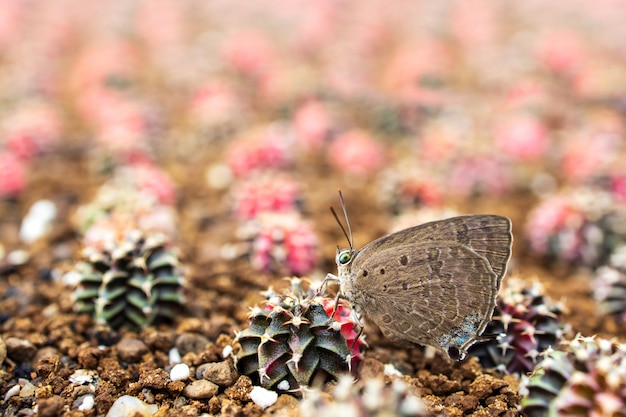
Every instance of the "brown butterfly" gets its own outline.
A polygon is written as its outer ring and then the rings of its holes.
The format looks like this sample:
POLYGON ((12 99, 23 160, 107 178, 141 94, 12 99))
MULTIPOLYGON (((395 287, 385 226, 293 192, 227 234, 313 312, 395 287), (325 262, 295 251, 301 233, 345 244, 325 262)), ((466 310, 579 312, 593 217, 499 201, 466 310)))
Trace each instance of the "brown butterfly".
POLYGON ((352 235, 343 198, 340 192, 341 201, 349 232, 345 231, 333 209, 332 211, 349 241, 350 247, 337 250, 336 259, 338 275, 327 274, 326 280, 339 281, 340 287, 339 296, 351 302, 357 312, 365 314, 379 326, 385 336, 392 339, 434 347, 447 353, 450 358, 457 360, 463 359, 469 347, 477 342, 492 316, 500 286, 510 258, 513 238, 510 219, 496 215, 467 215, 427 223, 405 229, 377 239, 357 251, 353 246, 352 235))

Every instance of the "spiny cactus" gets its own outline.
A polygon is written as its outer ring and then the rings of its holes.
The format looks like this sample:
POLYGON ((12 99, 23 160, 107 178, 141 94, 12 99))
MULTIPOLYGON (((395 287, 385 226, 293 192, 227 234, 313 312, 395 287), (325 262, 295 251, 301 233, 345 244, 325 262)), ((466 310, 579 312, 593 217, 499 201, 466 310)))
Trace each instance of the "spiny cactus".
POLYGON ((573 340, 566 342, 563 351, 547 351, 526 385, 527 392, 522 404, 523 411, 530 417, 558 417, 608 416, 615 417, 626 416, 626 345, 615 341, 592 337, 583 337, 579 335, 573 340))
POLYGON ((267 300, 264 308, 256 307, 250 311, 250 327, 237 334, 236 340, 241 347, 236 354, 238 368, 242 374, 250 376, 254 381, 269 389, 295 392, 306 387, 320 385, 329 380, 337 379, 341 375, 349 372, 360 358, 360 350, 363 339, 358 336, 356 323, 352 321, 350 312, 342 302, 331 319, 335 299, 320 296, 313 286, 305 290, 302 279, 292 277, 290 289, 282 293, 277 293, 271 288, 263 293, 267 300))
POLYGON ((477 357, 483 366, 497 370, 503 373, 513 373, 524 374, 531 371, 541 353, 551 348, 556 348, 569 328, 559 320, 560 316, 564 309, 561 303, 555 303, 545 296, 543 287, 539 282, 527 283, 520 278, 509 276, 498 300, 493 316, 484 333, 486 335, 497 335, 496 338, 477 343, 469 349, 470 355, 477 357))
POLYGON ((173 318, 183 303, 182 287, 183 279, 179 270, 177 257, 166 247, 164 237, 160 235, 143 236, 139 231, 128 234, 124 240, 99 251, 89 248, 85 250, 85 260, 76 267, 81 277, 79 283, 74 293, 75 311, 79 313, 87 313, 93 316, 97 324, 115 328, 123 326, 134 328, 141 328, 151 324, 160 318, 173 318))
POLYGON ((397 379, 386 385, 382 380, 376 379, 363 380, 356 383, 348 376, 342 376, 335 387, 332 394, 334 401, 330 401, 330 396, 324 396, 318 389, 307 392, 301 404, 300 411, 302 417, 355 417, 412 416, 416 417, 430 415, 426 406, 421 399, 410 392, 407 386, 403 381, 397 379))
POLYGON ((606 264, 615 249, 626 242, 626 221, 624 220, 626 212, 623 206, 616 203, 615 198, 608 192, 590 188, 578 188, 545 199, 530 212, 526 230, 526 236, 531 250, 550 262, 565 262, 594 268, 606 264))
POLYGON ((626 324, 626 246, 622 246, 614 252, 609 265, 597 269, 593 283, 593 290, 594 298, 599 302, 598 306, 601 314, 612 317, 620 324, 626 324))
POLYGON ((283 275, 300 275, 308 273, 317 265, 318 257, 318 240, 309 223, 304 220, 296 211, 289 213, 263 213, 256 218, 245 223, 237 232, 241 243, 230 245, 226 245, 223 249, 223 253, 226 258, 242 257, 249 259, 253 267, 260 271, 271 272, 283 275))

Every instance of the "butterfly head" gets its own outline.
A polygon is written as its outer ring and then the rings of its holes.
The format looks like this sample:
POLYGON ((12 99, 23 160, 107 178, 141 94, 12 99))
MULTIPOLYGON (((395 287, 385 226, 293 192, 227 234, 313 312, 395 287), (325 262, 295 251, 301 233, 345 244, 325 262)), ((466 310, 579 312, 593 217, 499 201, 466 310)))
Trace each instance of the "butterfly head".
POLYGON ((338 247, 336 255, 336 262, 338 270, 338 274, 339 278, 343 280, 350 273, 351 269, 351 265, 358 252, 351 248, 339 249, 338 247))

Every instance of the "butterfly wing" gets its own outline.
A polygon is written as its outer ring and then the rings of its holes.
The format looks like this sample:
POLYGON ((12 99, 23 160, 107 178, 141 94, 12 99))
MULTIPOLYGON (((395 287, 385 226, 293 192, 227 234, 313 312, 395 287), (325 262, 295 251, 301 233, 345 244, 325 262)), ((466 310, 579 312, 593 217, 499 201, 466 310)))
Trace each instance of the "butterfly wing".
POLYGON ((504 275, 511 253, 513 238, 511 220, 502 216, 485 214, 460 216, 426 223, 403 230, 380 238, 363 247, 359 252, 366 258, 370 253, 406 245, 422 245, 432 241, 434 247, 440 242, 455 242, 470 248, 480 255, 487 259, 492 269, 498 275, 498 287, 504 275))
POLYGON ((461 358, 484 329, 492 316, 498 291, 498 276, 493 270, 488 260, 468 247, 452 241, 442 241, 434 245, 428 243, 415 245, 412 241, 398 246, 384 246, 376 249, 376 256, 364 256, 361 251, 353 261, 352 272, 355 276, 354 284, 357 296, 354 301, 381 329, 387 337, 435 347, 444 351, 454 358, 461 358))

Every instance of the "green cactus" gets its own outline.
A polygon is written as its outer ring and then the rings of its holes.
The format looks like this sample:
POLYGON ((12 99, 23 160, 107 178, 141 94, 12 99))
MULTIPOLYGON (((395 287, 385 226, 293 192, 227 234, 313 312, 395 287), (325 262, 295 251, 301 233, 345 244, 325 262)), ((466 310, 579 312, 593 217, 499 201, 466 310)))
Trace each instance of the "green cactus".
POLYGON ((294 392, 305 387, 321 385, 328 380, 333 380, 350 371, 351 367, 360 356, 360 347, 362 339, 358 338, 357 325, 351 318, 348 309, 341 303, 331 320, 330 316, 334 308, 334 299, 316 295, 313 290, 305 291, 301 286, 302 280, 294 277, 291 281, 291 289, 284 293, 276 293, 271 289, 265 292, 267 302, 264 308, 254 307, 250 314, 250 327, 237 334, 236 340, 241 346, 236 356, 238 367, 241 373, 250 376, 253 380, 266 388, 294 392))
POLYGON ((84 256, 85 260, 77 265, 77 271, 82 276, 74 293, 75 309, 76 313, 86 313, 93 316, 97 324, 115 328, 125 326, 131 328, 141 328, 151 324, 160 318, 171 319, 177 314, 183 302, 182 286, 183 279, 179 269, 177 257, 166 247, 165 240, 162 235, 143 236, 140 232, 134 232, 127 235, 123 241, 100 251, 87 248, 84 256))

